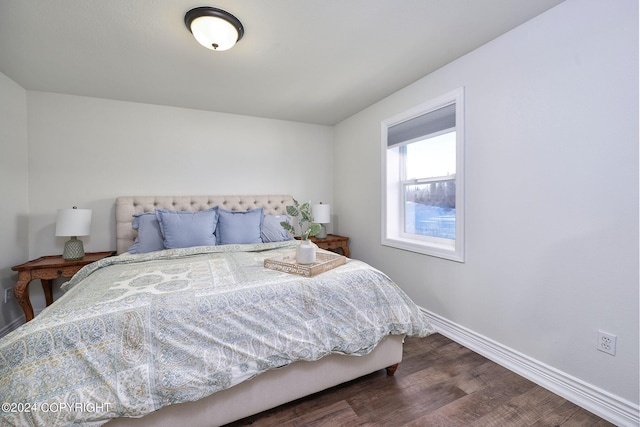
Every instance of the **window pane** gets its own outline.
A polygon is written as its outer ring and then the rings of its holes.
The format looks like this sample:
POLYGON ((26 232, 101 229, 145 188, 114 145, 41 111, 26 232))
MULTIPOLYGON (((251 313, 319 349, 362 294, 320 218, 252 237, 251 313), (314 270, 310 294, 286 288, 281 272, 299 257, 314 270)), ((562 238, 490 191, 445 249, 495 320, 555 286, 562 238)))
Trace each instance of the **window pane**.
POLYGON ((456 174, 456 132, 455 131, 412 143, 406 145, 406 166, 405 179, 414 179, 440 177, 456 174))
POLYGON ((455 178, 416 185, 406 185, 404 194, 405 228, 405 233, 448 239, 455 239, 456 221, 455 192, 455 178))

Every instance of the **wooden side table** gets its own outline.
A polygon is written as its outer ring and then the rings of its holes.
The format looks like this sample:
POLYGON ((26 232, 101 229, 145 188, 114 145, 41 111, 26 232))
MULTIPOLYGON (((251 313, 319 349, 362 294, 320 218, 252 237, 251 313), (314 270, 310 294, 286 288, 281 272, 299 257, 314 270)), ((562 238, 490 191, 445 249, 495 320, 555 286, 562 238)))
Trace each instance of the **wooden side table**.
POLYGON ((62 255, 46 256, 12 267, 12 270, 18 272, 18 280, 13 287, 13 291, 17 301, 21 306, 25 314, 26 323, 34 318, 33 308, 30 299, 28 289, 29 283, 33 280, 40 278, 45 295, 46 307, 53 303, 52 280, 59 277, 70 278, 84 266, 114 254, 116 252, 110 251, 106 252, 86 253, 82 259, 77 260, 65 261, 62 257, 62 255))
POLYGON ((318 246, 319 248, 339 253, 341 252, 343 256, 350 257, 350 251, 348 247, 348 242, 349 238, 344 236, 336 235, 332 234, 328 234, 326 238, 322 239, 319 239, 314 236, 310 237, 310 240, 318 246))

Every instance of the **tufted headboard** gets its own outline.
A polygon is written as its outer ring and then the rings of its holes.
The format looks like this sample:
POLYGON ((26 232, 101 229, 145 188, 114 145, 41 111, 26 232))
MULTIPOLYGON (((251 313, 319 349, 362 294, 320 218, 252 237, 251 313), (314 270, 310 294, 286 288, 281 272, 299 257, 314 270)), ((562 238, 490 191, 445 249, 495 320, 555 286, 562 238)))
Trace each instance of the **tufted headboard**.
POLYGON ((136 237, 136 231, 132 229, 132 221, 134 213, 145 212, 153 212, 156 208, 180 211, 196 211, 205 210, 217 206, 224 209, 235 211, 245 211, 257 208, 264 208, 264 215, 286 214, 286 205, 293 205, 293 197, 286 195, 235 195, 231 196, 125 196, 116 198, 116 248, 118 254, 126 252, 133 243, 136 237))

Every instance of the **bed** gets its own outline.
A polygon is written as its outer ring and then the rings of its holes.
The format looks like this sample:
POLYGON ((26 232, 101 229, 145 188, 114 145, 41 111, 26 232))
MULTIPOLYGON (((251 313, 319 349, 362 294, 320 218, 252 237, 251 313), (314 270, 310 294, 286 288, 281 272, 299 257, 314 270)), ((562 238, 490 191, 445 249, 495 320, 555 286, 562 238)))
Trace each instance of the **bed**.
MULTIPOLYGON (((192 426, 222 425, 387 367, 390 376, 402 357, 403 336, 425 336, 433 331, 421 311, 386 275, 360 261, 349 259, 346 264, 310 279, 263 268, 264 259, 294 250, 297 241, 285 240, 233 243, 171 248, 132 254, 127 251, 139 243, 132 219, 169 212, 170 218, 208 217, 213 209, 234 220, 261 212, 260 227, 266 227, 266 217, 279 218, 293 201, 289 195, 231 196, 121 197, 116 200, 116 243, 118 255, 86 266, 64 285, 65 294, 33 320, 0 340, 0 394, 3 398, 0 425, 174 426, 180 424, 192 426)), ((219 217, 219 239, 232 228, 219 217)), ((170 230, 166 227, 162 234, 165 239, 170 230)), ((242 223, 242 234, 250 227, 242 223)), ((188 233, 174 235, 178 240, 188 233)))

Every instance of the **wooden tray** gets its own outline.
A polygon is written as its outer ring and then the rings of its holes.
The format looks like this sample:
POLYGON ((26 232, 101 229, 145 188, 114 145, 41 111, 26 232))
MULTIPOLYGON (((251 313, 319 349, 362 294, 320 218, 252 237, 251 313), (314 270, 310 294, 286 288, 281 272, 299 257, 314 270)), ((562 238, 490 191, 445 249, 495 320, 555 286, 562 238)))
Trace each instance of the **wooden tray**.
POLYGON ((296 261, 296 253, 292 252, 284 255, 264 260, 264 267, 270 269, 303 276, 306 277, 312 277, 335 268, 346 263, 346 257, 329 251, 317 250, 316 257, 316 262, 309 264, 298 264, 296 261))

